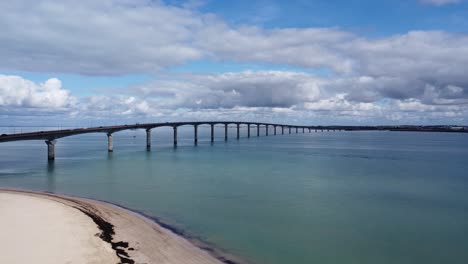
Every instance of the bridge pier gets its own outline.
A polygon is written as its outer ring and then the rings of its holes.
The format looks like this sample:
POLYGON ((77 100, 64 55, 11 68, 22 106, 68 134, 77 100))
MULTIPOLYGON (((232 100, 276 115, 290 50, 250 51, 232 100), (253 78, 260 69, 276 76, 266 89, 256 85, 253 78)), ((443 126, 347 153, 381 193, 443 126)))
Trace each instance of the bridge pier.
POLYGON ((305 128, 303 126, 302 131, 304 134, 305 132, 305 128))
POLYGON ((308 128, 309 133, 311 133, 311 128, 308 128))
POLYGON ((291 127, 287 127, 289 128, 289 134, 291 134, 291 127))
POLYGON ((228 124, 225 124, 225 141, 229 140, 228 139, 228 124))
POLYGON ((248 131, 248 138, 250 138, 250 124, 247 124, 247 129, 248 127, 247 131, 248 129, 247 133, 248 131))
POLYGON ((151 148, 151 129, 146 129, 146 146, 147 150, 150 150, 151 148))
POLYGON ((298 132, 298 127, 296 127, 296 135, 298 132))
POLYGON ((173 141, 174 147, 177 147, 177 126, 175 126, 173 127, 174 135, 173 133, 174 138, 173 141))
POLYGON ((265 131, 266 134, 264 135, 268 136, 268 125, 266 125, 266 133, 265 131))
POLYGON ((274 126, 274 135, 278 134, 276 132, 276 126, 274 126))
POLYGON ((260 135, 260 126, 261 125, 257 124, 257 137, 261 136, 260 135))
POLYGON ((197 145, 198 143, 198 125, 194 125, 194 145, 197 145))
POLYGON ((240 138, 240 124, 237 124, 237 140, 241 139, 240 138))
POLYGON ((55 148, 56 140, 46 140, 45 143, 47 144, 48 150, 48 160, 51 161, 55 160, 55 148))
POLYGON ((281 126, 282 135, 284 135, 284 126, 281 126))
POLYGON ((211 124, 211 143, 215 142, 214 141, 214 126, 215 125, 211 124))
POLYGON ((109 133, 107 134, 108 142, 108 152, 113 152, 113 137, 111 133, 109 133))

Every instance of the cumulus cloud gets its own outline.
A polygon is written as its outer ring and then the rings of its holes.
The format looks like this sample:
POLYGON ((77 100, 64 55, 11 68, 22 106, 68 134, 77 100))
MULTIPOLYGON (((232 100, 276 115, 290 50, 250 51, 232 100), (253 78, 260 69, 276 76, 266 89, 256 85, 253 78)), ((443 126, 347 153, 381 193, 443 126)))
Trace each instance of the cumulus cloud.
MULTIPOLYGON (((288 28, 268 29, 251 25, 234 26, 211 14, 204 14, 197 10, 198 1, 189 2, 189 5, 171 6, 159 1, 142 0, 62 1, 38 0, 4 1, 0 3, 0 58, 0 69, 17 71, 56 72, 91 75, 113 75, 137 73, 159 74, 162 70, 197 59, 298 66, 307 69, 326 69, 331 73, 325 77, 303 72, 275 71, 247 71, 234 73, 170 75, 166 78, 159 77, 154 81, 131 87, 120 94, 75 98, 54 78, 41 85, 15 76, 0 76, 0 107, 13 107, 63 108, 72 117, 88 116, 98 118, 114 114, 122 117, 195 118, 222 118, 232 114, 231 118, 296 118, 320 120, 326 119, 342 121, 342 117, 377 122, 383 120, 419 120, 450 117, 454 120, 466 120, 468 101, 468 55, 468 34, 439 31, 417 31, 377 38, 369 38, 338 28, 288 28)), ((456 1, 450 0, 427 1, 439 5, 456 1)))
POLYGON ((412 31, 404 34, 375 39, 364 38, 335 29, 293 29, 263 30, 256 28, 233 30, 225 28, 217 30, 216 34, 212 32, 202 39, 205 49, 212 51, 214 57, 244 61, 256 61, 291 65, 314 68, 324 68, 331 69, 338 77, 343 76, 369 76, 375 79, 399 81, 398 90, 387 91, 391 97, 404 97, 414 92, 421 92, 421 86, 427 84, 443 86, 450 85, 467 87, 468 81, 468 75, 465 74, 468 57, 460 54, 468 54, 468 35, 449 33, 438 31, 412 31), (414 89, 417 91, 404 91, 404 89, 414 89), (219 36, 211 39, 210 34, 219 36))
MULTIPOLYGON (((453 121, 468 121, 467 96, 462 88, 455 86, 447 86, 441 89, 430 86, 424 87, 422 94, 414 94, 405 99, 390 98, 379 93, 380 81, 365 76, 357 78, 343 78, 338 81, 328 77, 320 77, 307 73, 276 71, 248 71, 237 73, 184 75, 130 87, 123 92, 110 95, 92 96, 76 98, 71 96, 68 91, 62 88, 59 80, 51 79, 41 85, 15 76, 0 76, 0 110, 7 107, 9 116, 52 117, 50 112, 28 110, 28 108, 51 110, 58 106, 61 111, 54 111, 52 115, 61 115, 60 123, 76 120, 100 120, 101 124, 126 122, 130 120, 137 122, 147 122, 183 120, 218 120, 223 119, 256 120, 268 122, 340 124, 404 122, 431 123, 449 118, 453 121), (367 85, 373 94, 367 100, 356 100, 356 91, 352 87, 358 83, 367 85)), ((399 81, 387 80, 389 86, 399 81)))
POLYGON ((281 116, 294 117, 314 116, 314 120, 328 116, 329 122, 346 119, 351 120, 364 120, 368 122, 376 123, 385 121, 406 120, 412 114, 412 118, 419 117, 421 121, 450 116, 458 117, 466 121, 467 113, 468 96, 465 89, 454 85, 438 86, 428 85, 421 81, 409 81, 403 78, 362 76, 356 77, 322 77, 306 73, 278 71, 248 71, 244 72, 216 74, 185 75, 167 80, 159 80, 130 88, 129 94, 139 94, 156 109, 186 109, 197 113, 215 110, 232 111, 234 116, 241 112, 248 113, 257 113, 261 111, 264 116, 272 118, 281 116))
POLYGON ((184 76, 177 80, 162 80, 134 87, 133 91, 138 94, 142 94, 147 97, 151 97, 169 107, 180 107, 213 109, 218 108, 249 107, 279 107, 286 108, 291 107, 306 100, 311 101, 317 100, 320 96, 321 92, 319 86, 320 80, 308 74, 302 73, 278 71, 244 71, 246 72, 215 74, 193 75, 184 76))
POLYGON ((70 96, 70 92, 62 88, 61 81, 55 78, 48 79, 46 82, 38 84, 22 78, 18 76, 14 76, 0 75, 0 106, 26 107, 41 108, 50 108, 48 109, 68 107, 76 100, 70 96))
POLYGON ((31 1, 1 1, 0 6, 0 28, 2 32, 0 39, 2 46, 0 50, 1 68, 48 72, 67 72, 93 75, 153 72, 166 67, 180 64, 189 60, 200 58, 201 52, 190 44, 195 28, 202 26, 202 18, 194 15, 194 11, 166 5, 157 1, 142 0, 130 1, 115 0, 51 1, 47 0, 31 1))
POLYGON ((374 39, 364 37, 336 28, 291 28, 267 29, 247 25, 236 27, 211 14, 203 14, 191 8, 170 6, 158 1, 141 0, 135 1, 110 0, 56 1, 44 0, 34 1, 21 0, 0 2, 1 56, 0 68, 10 70, 47 71, 99 75, 107 75, 137 73, 152 73, 193 60, 205 58, 243 62, 255 62, 297 66, 311 68, 326 68, 338 74, 373 75, 410 75, 414 78, 448 78, 464 76, 464 68, 459 66, 466 65, 468 58, 459 54, 466 54, 468 47, 468 35, 436 31, 414 31, 399 35, 374 39))
POLYGON ((196 44, 199 46, 214 58, 227 59, 244 62, 254 61, 278 64, 286 64, 304 67, 319 68, 329 68, 338 73, 348 73, 353 70, 354 62, 346 53, 344 49, 340 44, 356 39, 354 35, 337 29, 329 28, 291 29, 285 29, 265 30, 257 27, 247 26, 233 29, 222 23, 214 23, 212 26, 203 28, 199 34, 199 38, 196 39, 196 44))

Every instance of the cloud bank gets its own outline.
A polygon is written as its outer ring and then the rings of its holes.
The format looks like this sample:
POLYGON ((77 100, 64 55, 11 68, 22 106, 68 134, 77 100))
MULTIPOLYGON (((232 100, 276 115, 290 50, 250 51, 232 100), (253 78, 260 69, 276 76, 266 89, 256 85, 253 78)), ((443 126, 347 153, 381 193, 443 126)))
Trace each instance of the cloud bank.
POLYGON ((437 89, 433 86, 424 86, 421 93, 397 99, 386 96, 390 87, 397 86, 401 80, 379 80, 371 77, 345 78, 338 80, 316 76, 306 73, 275 71, 247 71, 236 73, 193 75, 186 75, 164 80, 159 80, 128 88, 125 93, 103 96, 73 97, 69 91, 61 87, 59 79, 51 79, 43 84, 37 84, 16 76, 0 76, 1 91, 0 110, 7 109, 9 114, 27 116, 31 119, 47 114, 49 119, 55 117, 63 123, 64 116, 71 123, 83 120, 97 120, 105 123, 173 121, 178 120, 215 120, 226 119, 274 121, 280 121, 289 123, 356 124, 378 123, 382 124, 413 123, 429 124, 434 123, 461 123, 467 121, 468 112, 466 107, 468 100, 466 93, 461 87, 449 86, 437 89), (367 87, 363 92, 362 87, 367 87))
MULTIPOLYGON (((145 0, 59 1, 3 1, 0 5, 0 58, 0 69, 7 71, 23 71, 93 75, 150 74, 156 76, 155 80, 144 84, 131 86, 117 93, 99 96, 73 97, 56 78, 42 84, 29 81, 17 76, 0 75, 0 108, 11 115, 18 107, 45 109, 74 117, 104 118, 113 115, 143 119, 160 118, 247 118, 306 120, 313 122, 331 122, 358 121, 363 123, 394 122, 422 123, 427 122, 466 122, 468 101, 468 55, 468 34, 439 31, 412 31, 402 34, 376 38, 365 37, 339 28, 289 28, 267 29, 253 25, 232 26, 213 14, 202 13, 193 6, 171 6, 162 2, 145 0), (167 74, 168 69, 194 60, 210 60, 221 63, 225 61, 295 66, 305 71, 247 71, 215 74, 167 74), (324 70, 330 73, 324 75, 313 75, 314 70, 324 70)), ((455 1, 424 1, 439 5, 455 1)), ((35 113, 23 111, 26 116, 35 113)))

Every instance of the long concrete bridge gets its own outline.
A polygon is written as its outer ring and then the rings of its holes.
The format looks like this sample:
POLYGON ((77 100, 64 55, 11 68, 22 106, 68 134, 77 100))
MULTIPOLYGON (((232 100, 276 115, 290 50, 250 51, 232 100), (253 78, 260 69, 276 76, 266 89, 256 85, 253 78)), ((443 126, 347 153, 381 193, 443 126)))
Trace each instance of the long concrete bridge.
POLYGON ((146 144, 147 150, 151 150, 151 130, 158 127, 173 127, 173 140, 174 146, 177 146, 177 129, 181 126, 193 126, 194 130, 194 144, 197 145, 198 141, 198 127, 202 125, 207 125, 211 126, 211 142, 214 142, 214 129, 215 125, 220 125, 224 126, 224 140, 228 141, 228 128, 234 124, 237 134, 236 138, 240 139, 240 125, 247 126, 247 137, 250 138, 251 134, 251 127, 256 127, 256 136, 260 137, 260 127, 265 127, 265 136, 269 136, 269 130, 271 127, 273 135, 289 133, 293 133, 317 131, 353 131, 376 130, 396 131, 419 132, 457 132, 468 133, 468 127, 461 127, 461 129, 454 129, 445 127, 415 126, 411 127, 387 126, 305 126, 252 122, 224 121, 197 121, 195 122, 176 122, 152 123, 111 126, 105 126, 59 130, 41 131, 25 133, 5 134, 0 135, 0 143, 3 142, 27 140, 44 140, 48 148, 48 160, 55 160, 55 146, 57 139, 75 135, 91 133, 106 133, 108 141, 108 152, 113 152, 113 133, 124 130, 146 129, 146 144))
POLYGON ((75 135, 91 133, 103 133, 107 134, 108 144, 108 152, 113 152, 113 133, 124 130, 146 129, 146 146, 149 151, 151 148, 151 130, 158 127, 173 127, 173 144, 177 147, 177 133, 178 127, 188 125, 194 127, 194 144, 198 144, 198 127, 202 125, 207 125, 211 126, 211 142, 214 142, 214 129, 215 125, 224 125, 224 140, 228 141, 228 127, 235 125, 237 133, 236 139, 240 139, 240 125, 247 126, 247 137, 251 137, 251 127, 256 128, 256 137, 260 136, 260 128, 265 127, 265 136, 269 136, 269 129, 272 129, 273 135, 288 133, 288 134, 308 131, 309 133, 313 130, 316 131, 329 131, 342 130, 342 127, 332 126, 305 126, 289 125, 269 123, 246 122, 224 121, 210 121, 200 122, 175 122, 136 124, 129 125, 107 126, 59 130, 41 131, 25 133, 5 134, 0 135, 0 143, 4 142, 26 140, 44 140, 48 148, 48 160, 55 160, 55 146, 57 139, 75 135))

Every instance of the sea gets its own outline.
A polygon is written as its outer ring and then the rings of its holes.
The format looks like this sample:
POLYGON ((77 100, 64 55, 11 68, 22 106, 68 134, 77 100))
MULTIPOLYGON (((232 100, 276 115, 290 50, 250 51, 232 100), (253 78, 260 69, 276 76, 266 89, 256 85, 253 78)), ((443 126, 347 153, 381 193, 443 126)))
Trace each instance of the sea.
MULTIPOLYGON (((193 126, 179 127, 179 141, 176 149, 172 143, 172 128, 153 128, 151 152, 146 150, 146 136, 142 129, 114 133, 114 153, 107 153, 107 136, 102 133, 79 135, 58 139, 56 146, 56 160, 52 163, 47 162, 47 145, 41 140, 0 143, 0 187, 52 192, 108 201, 162 220, 195 238, 253 264, 352 264, 438 264, 443 263, 468 264, 468 134, 446 133, 363 131, 310 132, 272 135, 266 136, 263 128, 260 137, 256 137, 256 128, 252 127, 251 137, 247 138, 246 126, 241 128, 241 138, 236 140, 236 128, 229 128, 229 140, 224 142, 224 127, 216 127, 215 143, 210 143, 210 126, 199 127, 199 141, 197 147, 193 143, 193 126)), ((11 133, 26 130, 43 130, 48 128, 21 128, 1 127, 0 133, 11 133)))

